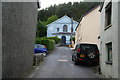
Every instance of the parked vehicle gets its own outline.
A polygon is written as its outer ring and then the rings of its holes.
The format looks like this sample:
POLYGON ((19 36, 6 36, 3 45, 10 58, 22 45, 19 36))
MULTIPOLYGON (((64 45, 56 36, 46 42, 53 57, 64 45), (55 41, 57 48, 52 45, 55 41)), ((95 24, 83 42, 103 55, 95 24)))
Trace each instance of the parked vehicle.
POLYGON ((48 51, 45 45, 37 44, 36 44, 34 48, 34 52, 35 54, 39 53, 43 53, 44 56, 47 56, 48 52, 48 51))
POLYGON ((72 61, 75 63, 73 64, 81 63, 84 62, 82 63, 93 64, 97 64, 98 66, 99 62, 99 51, 97 45, 95 44, 81 43, 79 44, 77 44, 74 51, 73 50, 72 61))

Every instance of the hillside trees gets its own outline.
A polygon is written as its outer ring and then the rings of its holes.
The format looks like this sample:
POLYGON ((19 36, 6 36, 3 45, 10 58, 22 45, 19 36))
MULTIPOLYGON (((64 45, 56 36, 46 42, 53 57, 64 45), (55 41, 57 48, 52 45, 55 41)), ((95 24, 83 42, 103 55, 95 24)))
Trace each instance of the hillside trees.
POLYGON ((61 17, 65 15, 66 15, 73 18, 74 20, 79 21, 80 17, 88 11, 98 5, 99 5, 99 2, 73 2, 75 3, 68 2, 70 3, 65 3, 57 5, 54 5, 49 7, 45 9, 40 10, 38 13, 38 17, 37 32, 37 37, 45 37, 47 33, 47 25, 51 23, 61 17))
POLYGON ((36 37, 42 37, 46 36, 47 32, 46 33, 47 29, 47 26, 43 25, 42 21, 38 21, 37 26, 36 37))
POLYGON ((65 15, 68 15, 69 17, 73 17, 74 20, 79 21, 79 20, 82 14, 83 15, 84 14, 91 9, 96 6, 99 5, 99 2, 73 2, 75 3, 68 2, 70 3, 65 3, 57 5, 54 5, 49 7, 45 9, 40 10, 38 15, 38 19, 40 19, 42 21, 46 21, 49 17, 53 15, 57 15, 58 17, 59 18, 65 15))

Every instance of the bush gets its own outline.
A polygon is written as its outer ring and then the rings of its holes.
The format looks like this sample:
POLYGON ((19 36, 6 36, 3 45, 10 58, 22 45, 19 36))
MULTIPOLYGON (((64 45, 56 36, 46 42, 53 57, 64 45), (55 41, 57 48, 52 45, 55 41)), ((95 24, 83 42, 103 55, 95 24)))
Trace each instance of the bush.
POLYGON ((57 37, 49 37, 46 39, 49 39, 54 40, 56 44, 61 42, 61 39, 57 37))
POLYGON ((48 50, 53 50, 55 46, 53 45, 55 45, 55 41, 53 40, 49 40, 49 46, 48 50))
POLYGON ((70 40, 71 43, 73 41, 75 44, 75 37, 71 37, 70 40))
POLYGON ((53 50, 54 49, 55 41, 53 40, 48 39, 44 37, 42 38, 36 38, 36 44, 42 44, 46 46, 49 51, 53 50))
POLYGON ((75 37, 72 37, 72 42, 73 40, 75 44, 75 37))

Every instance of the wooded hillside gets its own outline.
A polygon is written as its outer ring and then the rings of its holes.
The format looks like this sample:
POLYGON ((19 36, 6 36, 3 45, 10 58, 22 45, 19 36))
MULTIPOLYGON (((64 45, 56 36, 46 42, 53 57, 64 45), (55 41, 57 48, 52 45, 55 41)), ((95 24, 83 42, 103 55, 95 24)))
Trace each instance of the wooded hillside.
POLYGON ((73 5, 70 1, 69 3, 66 3, 57 5, 51 6, 45 9, 40 10, 38 14, 38 19, 42 21, 46 21, 47 19, 53 15, 57 15, 58 17, 59 18, 65 15, 65 14, 70 17, 73 17, 74 20, 79 21, 79 20, 81 16, 82 15, 94 7, 100 4, 98 3, 100 2, 74 2, 73 5))

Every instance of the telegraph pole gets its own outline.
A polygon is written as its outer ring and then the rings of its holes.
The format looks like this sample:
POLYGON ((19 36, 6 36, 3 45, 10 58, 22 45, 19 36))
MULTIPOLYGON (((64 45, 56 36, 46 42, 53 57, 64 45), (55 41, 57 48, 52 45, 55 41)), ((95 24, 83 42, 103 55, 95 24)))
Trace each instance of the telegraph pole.
POLYGON ((73 29, 73 18, 71 18, 71 43, 72 45, 72 41, 73 29))
POLYGON ((73 18, 71 18, 71 33, 73 33, 73 18))

